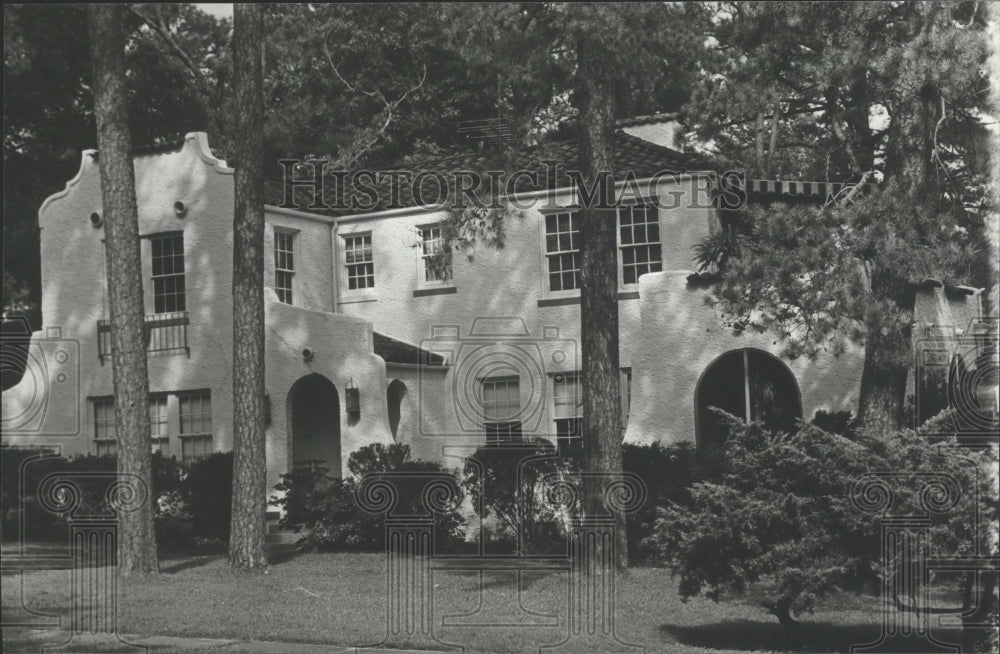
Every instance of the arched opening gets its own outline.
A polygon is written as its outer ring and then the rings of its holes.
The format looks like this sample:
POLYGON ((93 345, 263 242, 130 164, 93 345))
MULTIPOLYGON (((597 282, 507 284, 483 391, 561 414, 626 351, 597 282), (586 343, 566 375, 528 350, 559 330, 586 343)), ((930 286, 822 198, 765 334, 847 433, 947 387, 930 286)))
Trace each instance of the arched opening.
POLYGON ((303 377, 296 381, 289 393, 290 422, 292 438, 292 464, 308 461, 321 461, 334 477, 341 477, 341 452, 339 396, 333 383, 325 377, 315 373, 303 377))
POLYGON ((699 381, 695 398, 696 408, 697 442, 700 447, 719 447, 728 436, 723 421, 711 408, 718 408, 744 420, 762 422, 768 429, 791 430, 802 415, 800 391, 793 374, 779 359, 761 350, 746 348, 725 353, 708 366, 699 381))
POLYGON ((407 393, 407 389, 404 383, 398 379, 392 381, 387 388, 387 404, 389 425, 394 441, 399 442, 398 431, 402 413, 402 404, 407 393))

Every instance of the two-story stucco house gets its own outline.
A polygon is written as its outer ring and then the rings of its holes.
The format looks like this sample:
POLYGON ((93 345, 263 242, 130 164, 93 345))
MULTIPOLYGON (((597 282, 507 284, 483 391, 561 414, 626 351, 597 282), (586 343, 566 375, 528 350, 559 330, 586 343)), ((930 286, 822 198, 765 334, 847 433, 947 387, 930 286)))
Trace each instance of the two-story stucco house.
MULTIPOLYGON (((282 208, 281 187, 266 211, 266 384, 269 412, 266 450, 269 486, 297 460, 321 459, 345 474, 348 453, 370 443, 408 442, 417 456, 456 464, 480 444, 538 434, 568 448, 578 443, 581 412, 578 197, 564 175, 516 193, 523 210, 505 220, 505 247, 454 253, 442 268, 440 254, 445 209, 411 206, 336 213, 309 208, 282 208)), ((716 436, 707 406, 716 405, 742 416, 811 417, 816 410, 855 410, 862 365, 862 351, 784 361, 776 336, 734 332, 721 325, 693 271, 692 246, 719 225, 712 193, 717 177, 696 158, 667 147, 672 129, 654 120, 625 123, 616 136, 616 167, 638 179, 639 193, 622 199, 618 210, 620 347, 626 441, 709 442, 716 436), (779 407, 762 408, 751 402, 751 384, 769 383, 782 399, 779 407), (663 169, 685 173, 656 177, 663 169)), ((232 448, 232 383, 232 264, 233 170, 211 153, 205 134, 194 133, 178 146, 134 154, 146 304, 152 445, 168 455, 189 459, 232 448)), ((44 328, 33 334, 28 369, 20 383, 3 394, 4 444, 55 446, 65 455, 114 452, 115 443, 102 208, 97 153, 85 151, 78 174, 40 207, 44 328)), ((956 295, 929 288, 921 297, 935 318, 963 326, 979 314, 979 292, 970 288, 956 295)), ((823 197, 828 185, 748 182, 750 197, 823 197)), ((459 158, 434 163, 442 172, 460 169, 464 162, 459 158)))

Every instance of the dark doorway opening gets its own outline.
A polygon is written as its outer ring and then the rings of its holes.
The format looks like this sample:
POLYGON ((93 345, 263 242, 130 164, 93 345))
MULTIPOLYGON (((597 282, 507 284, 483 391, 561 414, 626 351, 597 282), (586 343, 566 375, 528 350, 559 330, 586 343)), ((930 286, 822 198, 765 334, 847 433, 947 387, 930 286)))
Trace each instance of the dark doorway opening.
POLYGON ((289 392, 290 422, 292 438, 292 463, 299 464, 308 461, 317 461, 329 469, 329 474, 339 478, 341 474, 341 449, 339 396, 333 383, 325 377, 315 373, 303 377, 296 381, 289 392))

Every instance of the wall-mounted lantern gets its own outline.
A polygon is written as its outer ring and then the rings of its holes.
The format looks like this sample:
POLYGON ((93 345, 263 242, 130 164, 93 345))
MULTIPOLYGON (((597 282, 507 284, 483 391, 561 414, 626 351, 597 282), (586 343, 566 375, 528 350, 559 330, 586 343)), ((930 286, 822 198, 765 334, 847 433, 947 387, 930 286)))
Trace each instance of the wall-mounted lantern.
POLYGON ((346 409, 349 419, 357 421, 360 417, 360 391, 351 378, 346 387, 346 409))

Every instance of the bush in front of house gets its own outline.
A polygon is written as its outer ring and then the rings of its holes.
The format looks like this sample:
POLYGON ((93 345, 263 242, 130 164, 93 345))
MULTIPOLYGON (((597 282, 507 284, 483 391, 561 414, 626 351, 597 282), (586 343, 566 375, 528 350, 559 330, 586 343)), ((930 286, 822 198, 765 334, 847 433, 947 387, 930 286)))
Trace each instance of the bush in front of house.
MULTIPOLYGON (((231 453, 220 453, 188 464, 154 453, 152 457, 152 498, 157 541, 163 547, 181 549, 203 544, 224 545, 228 538, 231 491, 231 453)), ((5 447, 0 452, 0 506, 2 510, 3 540, 31 542, 65 541, 69 535, 67 517, 48 511, 38 499, 39 484, 50 474, 61 473, 71 476, 77 473, 116 473, 117 463, 114 457, 90 455, 64 458, 35 450, 5 447)), ((104 495, 109 479, 82 477, 76 482, 82 496, 76 514, 112 515, 104 495)))
POLYGON ((642 563, 655 557, 648 538, 652 535, 657 518, 657 507, 669 503, 685 506, 692 506, 691 487, 696 482, 719 478, 724 467, 724 461, 713 451, 699 450, 693 443, 685 442, 667 445, 655 442, 647 445, 623 444, 623 471, 638 475, 646 487, 646 502, 633 513, 627 516, 627 528, 628 554, 630 564, 642 563))
MULTIPOLYGON (((278 524, 281 528, 304 533, 298 544, 304 549, 319 551, 382 551, 385 547, 385 514, 367 512, 357 502, 356 493, 363 478, 368 475, 390 472, 413 472, 412 479, 394 477, 392 481, 398 498, 394 511, 395 515, 424 514, 421 493, 426 473, 448 473, 439 463, 411 459, 409 446, 401 444, 371 444, 352 453, 348 461, 348 469, 353 475, 342 480, 332 477, 328 469, 315 460, 297 463, 291 472, 283 475, 276 488, 280 495, 270 503, 282 508, 284 514, 278 524)), ((461 546, 464 521, 457 509, 435 514, 434 551, 454 551, 461 546)))
POLYGON ((520 554, 533 554, 566 552, 566 540, 563 516, 545 503, 539 482, 548 475, 562 476, 567 481, 578 486, 579 482, 571 473, 579 469, 578 462, 570 457, 559 456, 550 441, 540 438, 526 438, 522 442, 499 445, 488 445, 478 448, 466 461, 463 472, 463 487, 471 499, 473 508, 483 523, 484 549, 491 553, 512 553, 520 548, 520 554))
POLYGON ((196 460, 186 465, 179 491, 191 520, 192 533, 195 545, 209 547, 225 547, 228 542, 231 516, 233 456, 231 452, 216 452, 205 458, 196 460))
MULTIPOLYGON (((923 433, 905 430, 876 437, 860 433, 847 437, 804 424, 793 434, 776 432, 729 417, 730 438, 719 454, 725 458, 724 471, 717 480, 694 482, 689 503, 669 501, 659 508, 655 528, 646 545, 680 577, 679 591, 684 598, 701 595, 717 600, 724 594, 747 595, 774 613, 785 626, 794 624, 793 615, 811 611, 819 599, 835 590, 860 592, 878 586, 882 575, 898 573, 894 562, 887 571, 882 569, 881 513, 859 509, 856 484, 870 473, 892 473, 886 484, 893 486, 893 515, 927 514, 920 506, 921 490, 928 479, 946 479, 961 493, 955 506, 930 515, 929 553, 934 556, 965 556, 994 550, 990 534, 997 522, 997 504, 989 474, 997 464, 995 453, 965 449, 953 442, 935 442, 923 433)), ((948 495, 944 486, 931 490, 930 502, 944 501, 948 495)), ((963 588, 962 596, 973 597, 972 588, 963 588)), ((960 583, 971 584, 975 575, 967 575, 960 583)))

